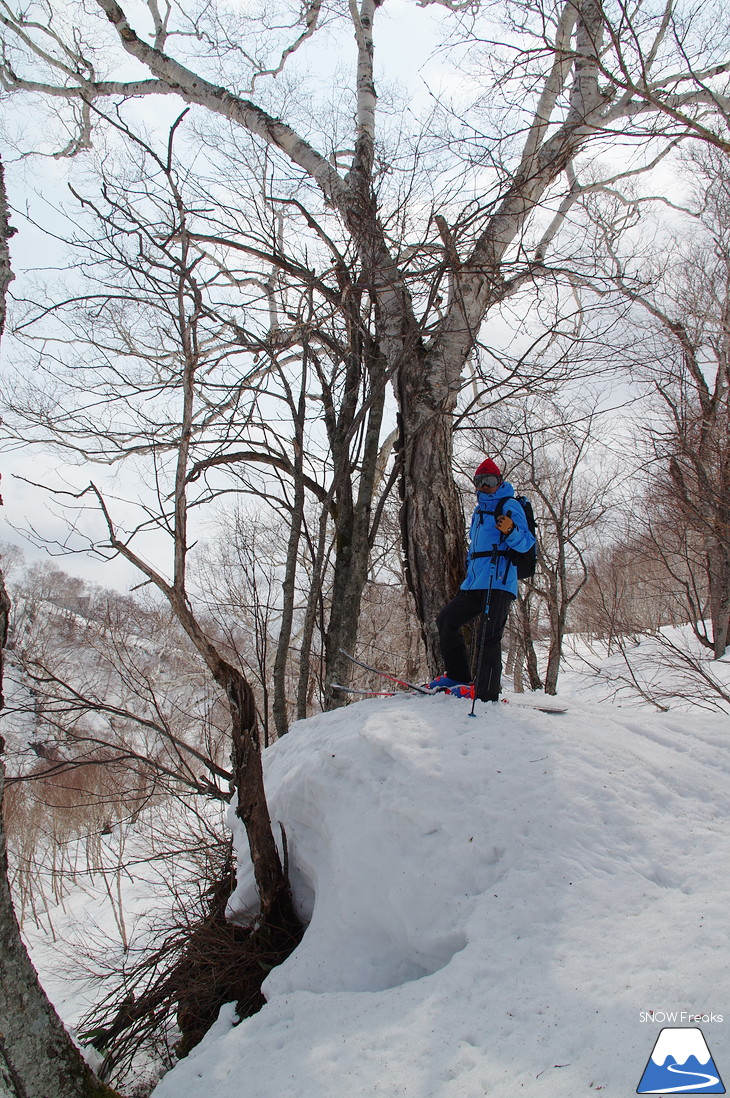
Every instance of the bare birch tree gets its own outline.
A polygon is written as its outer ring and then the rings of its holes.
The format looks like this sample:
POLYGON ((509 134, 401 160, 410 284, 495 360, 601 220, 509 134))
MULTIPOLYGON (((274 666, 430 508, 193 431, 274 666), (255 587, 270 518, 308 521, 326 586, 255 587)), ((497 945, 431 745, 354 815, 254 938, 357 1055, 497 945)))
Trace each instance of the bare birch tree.
POLYGON ((697 638, 720 659, 730 643, 730 178, 726 155, 708 148, 687 162, 692 178, 691 217, 673 236, 674 260, 671 264, 637 264, 621 257, 618 243, 612 248, 613 276, 622 294, 636 305, 630 349, 624 352, 633 366, 634 374, 648 383, 652 409, 642 425, 652 464, 650 501, 645 528, 674 588, 682 595, 697 638))
MULTIPOLYGON (((184 115, 171 128, 166 158, 160 159, 146 141, 117 119, 113 123, 128 157, 140 163, 122 185, 101 167, 101 196, 78 196, 81 209, 94 213, 94 227, 87 238, 77 232, 73 242, 80 288, 71 298, 66 288, 25 303, 26 315, 16 334, 28 347, 53 344, 56 351, 37 355, 44 381, 40 387, 18 378, 8 387, 6 435, 114 464, 151 456, 159 466, 179 445, 173 429, 145 413, 140 402, 166 392, 169 355, 154 343, 167 332, 170 292, 161 272, 170 270, 169 246, 184 230, 197 280, 205 366, 198 373, 201 408, 191 426, 194 448, 186 481, 198 510, 231 493, 249 498, 284 528, 278 638, 271 672, 274 722, 278 736, 285 734, 293 706, 289 684, 296 598, 305 605, 299 660, 298 712, 303 715, 316 610, 323 605, 324 706, 338 704, 327 683, 349 680, 350 666, 341 653, 355 646, 362 593, 382 507, 377 501, 393 487, 393 475, 386 476, 394 435, 381 439, 387 378, 384 360, 369 332, 369 304, 348 261, 299 201, 296 206, 308 222, 309 238, 289 246, 286 219, 267 198, 266 179, 249 173, 245 186, 259 186, 258 204, 230 206, 230 196, 190 186, 186 166, 173 152, 184 115), (68 350, 79 339, 86 341, 93 359, 101 349, 104 359, 95 370, 82 369, 68 350), (321 274, 311 265, 306 251, 320 247, 330 268, 321 274), (115 403, 129 405, 123 428, 108 425, 115 403), (308 589, 302 592, 302 557, 310 560, 308 589), (172 177, 185 177, 187 210, 172 177), (99 283, 98 270, 111 263, 118 272, 99 283), (171 190, 167 198, 155 181, 168 177, 171 190), (136 361, 148 360, 146 381, 136 361)), ((148 525, 165 525, 149 515, 148 525)))
POLYGON ((608 485, 601 478, 595 450, 591 454, 591 445, 594 441, 594 416, 590 414, 577 423, 563 424, 550 431, 547 438, 543 437, 541 445, 534 446, 535 434, 529 436, 532 443, 528 460, 529 474, 528 483, 540 520, 540 566, 534 587, 544 600, 549 626, 549 644, 544 679, 545 693, 556 694, 565 636, 571 607, 588 580, 587 557, 599 525, 608 510, 608 485), (598 469, 586 469, 589 458, 598 469))
MULTIPOLYGON (((31 387, 15 393, 16 424, 31 424, 59 449, 96 463, 138 462, 137 476, 144 468, 151 479, 148 492, 141 494, 133 517, 118 518, 117 503, 94 481, 77 492, 62 492, 58 498, 98 510, 106 536, 85 542, 83 547, 127 560, 163 596, 228 703, 236 811, 246 828, 264 923, 283 928, 299 927, 269 817, 263 782, 260 733, 253 693, 241 666, 196 613, 190 587, 191 515, 209 493, 191 477, 196 461, 221 438, 235 439, 239 418, 246 422, 271 375, 267 366, 250 361, 244 329, 237 339, 220 339, 230 322, 209 305, 206 291, 217 276, 201 269, 201 256, 189 233, 189 217, 174 163, 173 148, 178 119, 161 154, 128 132, 139 162, 138 179, 128 187, 104 187, 99 201, 79 199, 93 209, 97 236, 87 239, 83 262, 96 272, 97 297, 68 298, 54 309, 53 354, 39 353, 40 368, 53 382, 51 402, 31 387), (170 570, 151 564, 141 543, 151 529, 163 537, 170 570), (91 364, 78 354, 80 333, 68 318, 80 304, 84 307, 91 364), (38 403, 46 408, 39 418, 32 408, 38 403), (236 378, 226 386, 220 377, 236 378)), ((33 308, 27 322, 31 331, 37 309, 33 308)))
POLYGON ((375 73, 376 0, 349 5, 353 50, 355 122, 345 141, 330 148, 314 114, 302 126, 279 117, 271 82, 294 57, 304 57, 324 16, 321 3, 307 5, 297 18, 280 18, 290 37, 254 48, 252 23, 225 17, 231 28, 225 45, 217 36, 218 19, 210 5, 201 13, 172 8, 163 19, 156 3, 131 18, 115 0, 96 0, 108 28, 80 8, 62 23, 48 8, 4 8, 6 50, 2 76, 6 90, 44 96, 63 109, 71 137, 60 153, 67 155, 89 146, 98 103, 136 96, 175 96, 221 119, 290 166, 291 176, 314 187, 335 216, 360 268, 360 282, 373 303, 376 342, 394 382, 400 414, 400 457, 404 552, 431 663, 438 662, 435 615, 445 592, 454 589, 463 557, 462 515, 452 473, 452 421, 467 364, 485 318, 519 288, 541 276, 563 220, 581 191, 579 158, 594 146, 607 148, 616 136, 647 150, 645 161, 655 159, 662 145, 690 136, 728 147, 716 114, 727 105, 726 14, 707 12, 707 27, 671 7, 627 15, 624 7, 587 0, 505 5, 506 30, 477 17, 469 37, 482 51, 472 55, 476 67, 498 69, 487 98, 501 97, 512 123, 500 132, 476 110, 453 135, 453 143, 469 156, 473 201, 440 201, 435 193, 424 218, 416 209, 394 219, 388 205, 378 144, 378 96, 375 73), (97 72, 91 40, 98 34, 107 48, 114 43, 139 65, 134 76, 106 79, 97 72), (208 57, 194 57, 189 47, 196 40, 204 42, 208 57), (500 38, 519 44, 502 60, 500 38), (415 238, 405 225, 422 223, 415 238))

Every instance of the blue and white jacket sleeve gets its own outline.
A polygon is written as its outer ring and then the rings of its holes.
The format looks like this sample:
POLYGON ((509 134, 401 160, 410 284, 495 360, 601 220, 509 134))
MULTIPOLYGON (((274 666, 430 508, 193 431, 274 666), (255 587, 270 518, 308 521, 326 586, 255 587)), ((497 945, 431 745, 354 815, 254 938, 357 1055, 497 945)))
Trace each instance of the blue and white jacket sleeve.
POLYGON ((504 506, 503 513, 509 516, 515 524, 509 534, 501 540, 500 548, 507 548, 522 553, 531 549, 535 544, 536 538, 529 529, 524 511, 520 503, 516 500, 511 499, 504 506))

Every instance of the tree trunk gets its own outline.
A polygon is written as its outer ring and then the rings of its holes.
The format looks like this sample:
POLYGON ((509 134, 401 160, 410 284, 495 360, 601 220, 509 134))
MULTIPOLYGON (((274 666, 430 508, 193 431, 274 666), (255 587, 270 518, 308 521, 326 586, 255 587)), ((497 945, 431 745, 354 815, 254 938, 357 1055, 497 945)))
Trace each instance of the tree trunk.
POLYGON ((730 548, 725 540, 719 540, 707 551, 707 570, 709 585, 710 614, 712 627, 713 655, 716 660, 723 657, 730 641, 730 548))
POLYGON ((512 677, 514 692, 519 693, 524 693, 524 671, 525 665, 524 640, 519 623, 515 626, 514 622, 509 632, 510 641, 505 668, 505 677, 512 677))
POLYGON ((545 693, 549 695, 557 695, 557 682, 560 668, 560 664, 562 645, 560 641, 554 637, 551 642, 546 669, 544 689, 545 693))
POLYGON ((326 667, 325 708, 330 709, 346 703, 343 693, 331 690, 332 681, 348 686, 354 669, 341 650, 353 653, 356 645, 362 597, 367 581, 373 535, 371 528, 372 503, 380 473, 380 437, 385 399, 385 380, 383 364, 377 347, 366 347, 365 355, 371 392, 371 404, 368 416, 356 499, 353 496, 353 485, 349 467, 349 454, 343 455, 347 462, 342 492, 336 497, 336 525, 337 547, 329 624, 326 639, 326 667))
POLYGON ((341 692, 332 690, 332 682, 349 685, 353 666, 340 650, 353 652, 356 644, 362 595, 366 581, 370 555, 366 514, 354 505, 351 496, 351 485, 342 494, 350 497, 338 500, 336 533, 337 549, 335 563, 329 623, 325 640, 325 709, 334 708, 345 703, 346 699, 341 692))
POLYGON ((287 667, 294 615, 294 607, 298 566, 298 554, 305 504, 302 470, 303 440, 301 436, 302 418, 297 421, 297 436, 295 440, 296 461, 295 470, 294 498, 288 542, 284 581, 282 585, 282 615, 273 671, 273 715, 277 738, 281 738, 289 729, 287 697, 287 667))
POLYGON ((305 719, 309 710, 311 667, 310 666, 311 654, 317 620, 320 615, 322 598, 321 587, 322 575, 325 563, 327 527, 329 504, 326 504, 320 515, 317 543, 312 554, 312 569, 300 643, 300 656, 297 692, 297 719, 305 719))
POLYGON ((9 286, 14 277, 11 267, 8 241, 16 231, 9 225, 9 215, 4 175, 4 165, 0 159, 0 337, 4 332, 6 313, 6 297, 9 286))
POLYGON ((532 629, 532 620, 531 613, 532 605, 531 592, 518 597, 517 606, 520 618, 524 652, 530 687, 534 691, 543 689, 543 683, 540 676, 537 655, 535 651, 532 629))
POLYGON ((219 682, 225 689, 231 713, 232 727, 232 756, 237 796, 236 814, 245 826, 263 918, 267 922, 278 927, 299 927, 300 923, 294 911, 288 879, 284 872, 274 838, 264 788, 262 756, 253 693, 243 675, 230 665, 220 668, 219 682))
POLYGON ((544 689, 546 694, 555 695, 557 691, 557 683, 559 675, 566 618, 565 608, 562 601, 549 606, 549 612, 551 636, 545 676, 545 682, 544 689))
POLYGON ((453 476, 452 417, 457 395, 449 389, 427 384, 427 367, 414 355, 410 362, 402 364, 399 376, 399 410, 400 431, 398 455, 401 473, 401 522, 406 580, 414 599, 426 649, 429 673, 435 674, 443 669, 436 620, 439 610, 455 594, 463 579, 466 550, 464 516, 453 476), (428 399, 424 401, 424 390, 428 390, 428 399))

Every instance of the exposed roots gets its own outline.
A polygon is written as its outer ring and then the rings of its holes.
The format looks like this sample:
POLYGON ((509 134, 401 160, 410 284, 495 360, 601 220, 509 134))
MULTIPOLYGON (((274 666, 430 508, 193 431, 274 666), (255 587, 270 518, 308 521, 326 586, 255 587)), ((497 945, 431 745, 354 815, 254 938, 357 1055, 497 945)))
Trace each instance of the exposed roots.
POLYGON ((153 937, 159 944, 128 953, 123 971, 117 971, 114 989, 82 1021, 78 1038, 99 1050, 105 1058, 98 1074, 104 1079, 121 1081, 133 1074, 133 1062, 141 1056, 152 1057, 165 1068, 171 1066, 176 1057, 185 1056, 205 1035, 225 1003, 236 1002, 239 1020, 257 1012, 266 1002, 260 987, 270 970, 283 962, 301 941, 304 929, 292 913, 289 895, 283 898, 280 912, 274 909, 265 920, 258 917, 248 926, 235 925, 225 918, 226 905, 234 884, 231 851, 228 846, 216 884, 199 897, 198 904, 180 903, 172 926, 160 927, 153 937))

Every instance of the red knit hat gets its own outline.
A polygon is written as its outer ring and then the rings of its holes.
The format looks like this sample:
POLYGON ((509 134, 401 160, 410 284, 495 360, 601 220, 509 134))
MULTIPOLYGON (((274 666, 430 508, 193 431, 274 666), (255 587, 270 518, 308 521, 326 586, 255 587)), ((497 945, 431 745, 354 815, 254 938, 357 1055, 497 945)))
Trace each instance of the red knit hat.
POLYGON ((488 458, 481 463, 476 469, 474 475, 491 474, 501 477, 501 472, 500 470, 493 460, 488 458))

